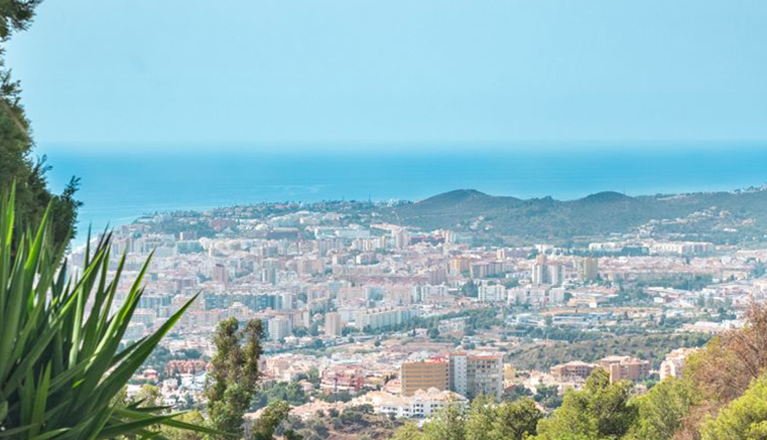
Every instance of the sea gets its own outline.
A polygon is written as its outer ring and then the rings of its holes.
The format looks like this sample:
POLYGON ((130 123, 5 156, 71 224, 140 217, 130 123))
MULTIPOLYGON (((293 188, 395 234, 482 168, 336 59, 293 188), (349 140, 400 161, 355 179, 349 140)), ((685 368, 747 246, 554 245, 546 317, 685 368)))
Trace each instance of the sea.
POLYGON ((563 200, 576 199, 599 191, 616 191, 631 195, 731 190, 763 186, 767 181, 767 142, 671 143, 580 143, 522 143, 503 145, 303 145, 299 146, 229 145, 130 145, 91 147, 60 145, 39 145, 36 152, 47 156, 49 182, 55 191, 60 191, 72 176, 79 177, 81 185, 76 197, 83 202, 79 217, 77 241, 83 241, 89 225, 97 231, 131 222, 141 215, 183 209, 202 210, 231 205, 266 202, 340 200, 419 200, 454 189, 475 189, 489 194, 528 198, 549 196, 563 200))

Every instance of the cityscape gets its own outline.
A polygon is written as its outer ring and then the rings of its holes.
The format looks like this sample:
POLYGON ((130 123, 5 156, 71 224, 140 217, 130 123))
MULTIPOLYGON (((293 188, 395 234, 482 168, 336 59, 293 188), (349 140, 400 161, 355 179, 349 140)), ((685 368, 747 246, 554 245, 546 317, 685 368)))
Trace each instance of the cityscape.
MULTIPOLYGON (((149 335, 199 291, 200 296, 156 350, 164 354, 152 357, 132 378, 127 395, 139 395, 147 384, 157 387, 163 404, 183 410, 203 401, 209 359, 215 354, 212 337, 218 323, 231 317, 240 322, 259 320, 265 330, 260 383, 264 390, 294 387, 291 416, 308 421, 328 412, 369 405, 373 414, 399 420, 426 420, 447 404, 489 395, 498 400, 533 395, 543 412, 555 409, 568 389, 580 389, 595 368, 607 370, 611 383, 629 380, 638 394, 669 377, 681 377, 686 358, 712 337, 742 326, 741 312, 767 295, 766 249, 674 239, 641 226, 631 233, 613 235, 609 240, 559 246, 543 243, 515 247, 475 245, 473 235, 442 229, 434 230, 377 222, 376 209, 390 205, 365 202, 339 202, 314 204, 266 204, 233 207, 201 212, 183 211, 147 215, 114 230, 111 248, 112 267, 124 256, 124 277, 132 279, 151 255, 143 295, 123 339, 126 344, 149 335)), ((82 266, 85 251, 82 247, 67 258, 74 267, 82 266)), ((130 282, 119 287, 116 300, 129 293, 130 282)), ((258 418, 258 410, 245 417, 258 418)))
POLYGON ((763 0, 714 1, 518 0, 296 0, 229 2, 130 0, 1 0, 0 5, 0 440, 767 440, 767 56, 767 3, 763 0))

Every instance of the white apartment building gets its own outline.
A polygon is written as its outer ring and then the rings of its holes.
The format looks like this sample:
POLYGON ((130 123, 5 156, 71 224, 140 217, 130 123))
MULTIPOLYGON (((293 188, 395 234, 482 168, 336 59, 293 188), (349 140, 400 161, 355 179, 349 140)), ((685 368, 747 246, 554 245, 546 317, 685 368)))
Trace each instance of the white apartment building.
POLYGON ((507 291, 505 286, 499 284, 491 285, 482 284, 478 288, 478 300, 481 302, 494 302, 505 301, 507 298, 507 291))
POLYGON ((272 341, 277 341, 292 335, 292 327, 291 323, 289 319, 283 316, 278 316, 269 320, 267 327, 268 327, 269 339, 272 341))
POLYGON ((496 353, 453 353, 449 355, 450 390, 471 399, 482 394, 499 398, 503 391, 504 376, 503 363, 503 355, 496 353))

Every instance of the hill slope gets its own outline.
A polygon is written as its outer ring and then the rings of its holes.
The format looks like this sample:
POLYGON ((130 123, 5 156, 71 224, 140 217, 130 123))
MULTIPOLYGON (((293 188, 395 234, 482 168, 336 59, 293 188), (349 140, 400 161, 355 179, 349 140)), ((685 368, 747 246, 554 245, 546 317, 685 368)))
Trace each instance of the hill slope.
POLYGON ((509 241, 530 243, 542 240, 559 241, 590 239, 616 233, 621 234, 635 232, 641 227, 644 232, 680 238, 706 240, 722 243, 761 240, 767 232, 767 190, 630 197, 616 192, 600 192, 577 200, 561 201, 549 197, 524 200, 512 197, 497 197, 474 190, 463 189, 442 194, 417 202, 383 210, 379 213, 392 222, 429 229, 444 228, 473 233, 478 236, 503 236, 509 241))

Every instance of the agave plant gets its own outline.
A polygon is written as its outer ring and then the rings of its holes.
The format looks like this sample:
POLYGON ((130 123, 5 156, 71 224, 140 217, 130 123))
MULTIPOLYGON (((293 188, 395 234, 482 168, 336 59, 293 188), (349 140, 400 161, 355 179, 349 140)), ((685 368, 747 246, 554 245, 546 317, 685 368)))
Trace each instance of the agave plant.
POLYGON ((17 222, 14 218, 14 190, 0 202, 0 440, 95 440, 129 435, 133 438, 158 437, 162 425, 212 434, 222 434, 212 430, 174 420, 179 414, 168 413, 167 408, 146 408, 126 404, 116 397, 162 338, 180 318, 191 302, 187 303, 153 334, 121 348, 120 343, 143 292, 142 282, 149 260, 144 265, 121 305, 112 314, 119 279, 124 266, 125 254, 120 260, 113 278, 108 276, 111 234, 104 234, 95 247, 87 250, 82 272, 77 276, 70 276, 63 261, 64 246, 55 247, 52 243, 51 230, 47 212, 35 234, 28 230, 14 243, 13 230, 17 222))

